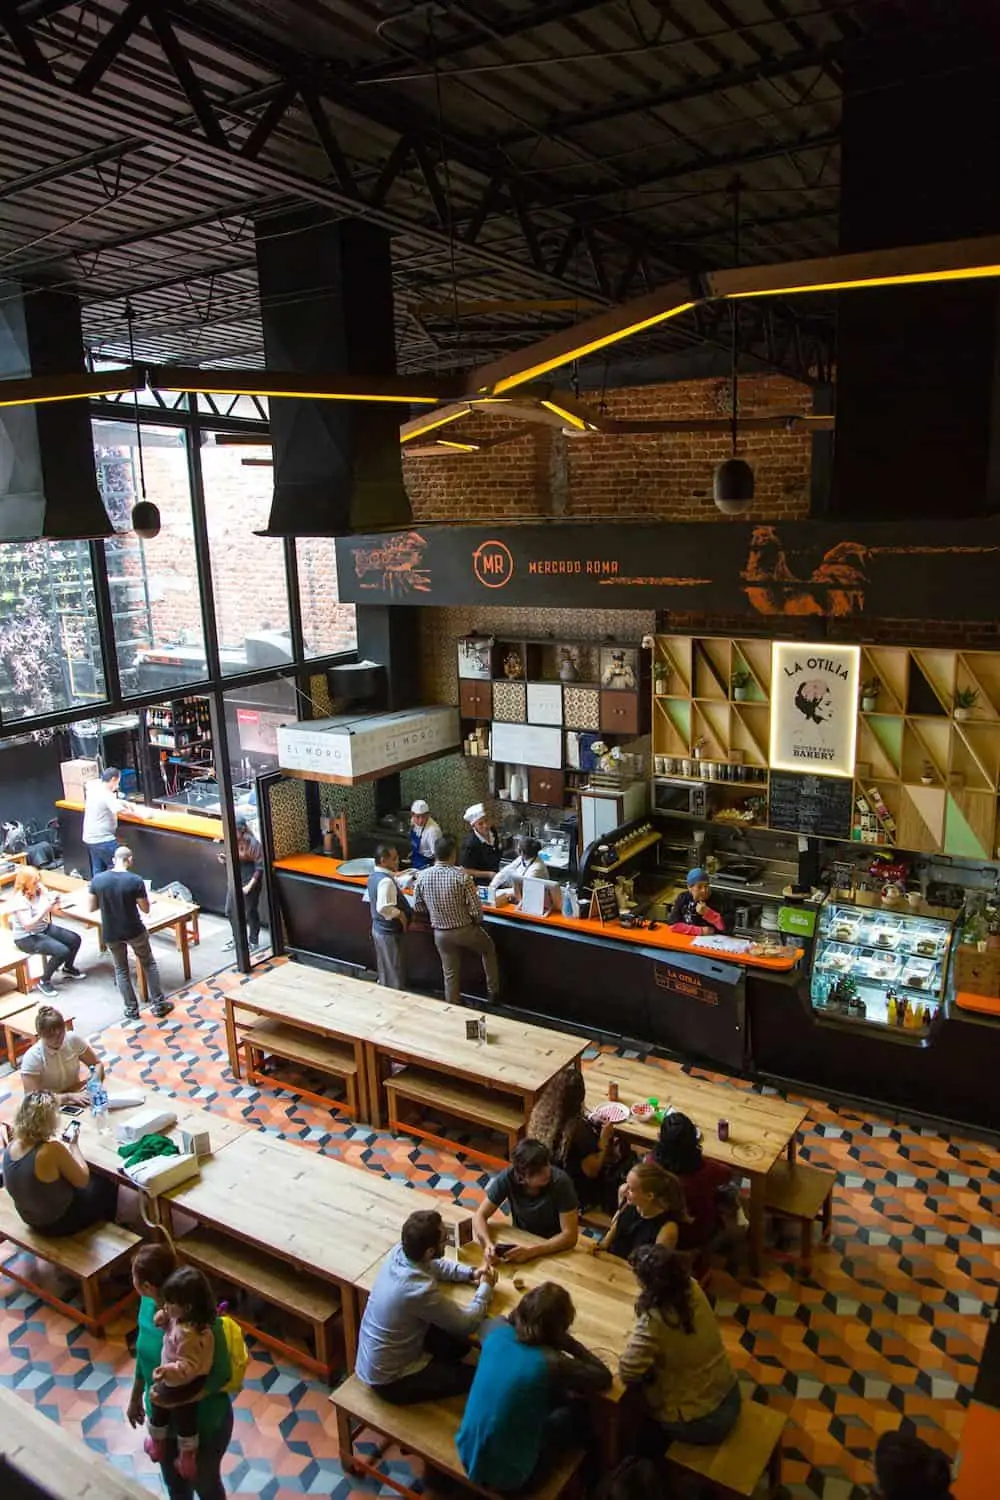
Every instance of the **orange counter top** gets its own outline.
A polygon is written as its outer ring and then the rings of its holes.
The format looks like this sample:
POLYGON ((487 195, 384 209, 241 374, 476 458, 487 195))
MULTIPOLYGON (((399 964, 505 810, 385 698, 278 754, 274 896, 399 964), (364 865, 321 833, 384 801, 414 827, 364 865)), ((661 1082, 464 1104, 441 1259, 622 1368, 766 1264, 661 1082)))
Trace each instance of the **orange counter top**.
MULTIPOLYGON (((139 811, 122 811, 119 815, 119 823, 139 825, 211 840, 222 841, 222 825, 220 819, 150 808, 139 811)), ((84 804, 80 801, 60 799, 55 804, 57 808, 84 813, 84 804)))
MULTIPOLYGON (((802 948, 787 948, 777 957, 756 957, 749 954, 733 955, 695 948, 693 936, 673 932, 662 923, 655 930, 626 928, 616 924, 605 925, 596 920, 555 915, 540 916, 523 913, 515 906, 508 905, 501 908, 485 907, 489 914, 589 936, 671 952, 677 952, 775 973, 789 973, 803 956, 802 948)), ((340 876, 336 873, 342 861, 325 855, 300 854, 274 861, 275 870, 306 875, 361 887, 367 885, 365 876, 340 876)))

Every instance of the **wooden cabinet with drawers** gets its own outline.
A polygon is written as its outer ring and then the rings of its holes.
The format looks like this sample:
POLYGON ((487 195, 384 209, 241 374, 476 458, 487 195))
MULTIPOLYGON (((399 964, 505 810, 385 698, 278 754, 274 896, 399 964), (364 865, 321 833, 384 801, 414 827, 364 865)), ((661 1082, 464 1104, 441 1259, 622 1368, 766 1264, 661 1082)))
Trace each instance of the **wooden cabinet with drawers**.
POLYGON ((637 735, 640 731, 640 701, 638 692, 611 689, 600 691, 600 729, 602 733, 613 735, 637 735))
POLYGON ((493 701, 491 680, 461 680, 459 684, 460 714, 463 718, 488 720, 492 718, 493 701))
POLYGON ((529 767, 528 771, 529 787, 529 801, 533 803, 560 807, 564 802, 566 786, 566 780, 564 771, 529 767))

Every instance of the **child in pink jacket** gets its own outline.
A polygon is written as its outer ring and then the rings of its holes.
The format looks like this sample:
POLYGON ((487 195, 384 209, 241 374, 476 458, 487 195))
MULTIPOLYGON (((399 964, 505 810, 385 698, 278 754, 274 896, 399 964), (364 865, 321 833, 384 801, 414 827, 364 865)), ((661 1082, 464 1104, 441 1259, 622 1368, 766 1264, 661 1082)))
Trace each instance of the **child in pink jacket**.
POLYGON ((216 1307, 211 1287, 202 1273, 192 1267, 180 1267, 169 1276, 162 1289, 162 1305, 153 1320, 164 1331, 161 1362, 154 1371, 150 1405, 149 1432, 144 1444, 145 1453, 157 1464, 163 1463, 166 1442, 171 1416, 176 1428, 179 1450, 176 1467, 182 1477, 194 1481, 197 1473, 197 1404, 214 1360, 216 1307))

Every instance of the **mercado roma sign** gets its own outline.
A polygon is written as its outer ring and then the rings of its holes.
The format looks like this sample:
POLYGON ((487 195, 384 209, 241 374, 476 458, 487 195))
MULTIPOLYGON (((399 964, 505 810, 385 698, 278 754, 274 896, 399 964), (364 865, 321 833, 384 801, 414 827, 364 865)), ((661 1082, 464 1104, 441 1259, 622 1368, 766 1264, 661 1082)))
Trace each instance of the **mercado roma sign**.
POLYGON ((952 523, 765 523, 551 524, 493 527, 418 526, 408 530, 336 539, 340 601, 362 604, 435 605, 505 604, 514 606, 604 608, 651 607, 670 611, 738 615, 766 620, 797 617, 920 618, 938 620, 995 620, 1000 564, 1000 524, 975 521, 952 523))

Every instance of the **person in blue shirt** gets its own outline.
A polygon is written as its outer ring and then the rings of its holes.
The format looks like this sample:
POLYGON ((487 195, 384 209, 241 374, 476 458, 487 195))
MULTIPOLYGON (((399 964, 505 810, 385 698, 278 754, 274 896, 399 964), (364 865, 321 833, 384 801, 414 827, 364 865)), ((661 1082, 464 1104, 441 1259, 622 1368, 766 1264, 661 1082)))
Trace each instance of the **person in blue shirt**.
POLYGON ((539 1482, 549 1464, 587 1430, 587 1421, 574 1397, 603 1392, 612 1384, 612 1370, 569 1334, 576 1313, 567 1290, 555 1283, 545 1282, 526 1293, 508 1319, 497 1319, 487 1326, 464 1414, 455 1442, 466 1473, 475 1484, 509 1493, 539 1482))

